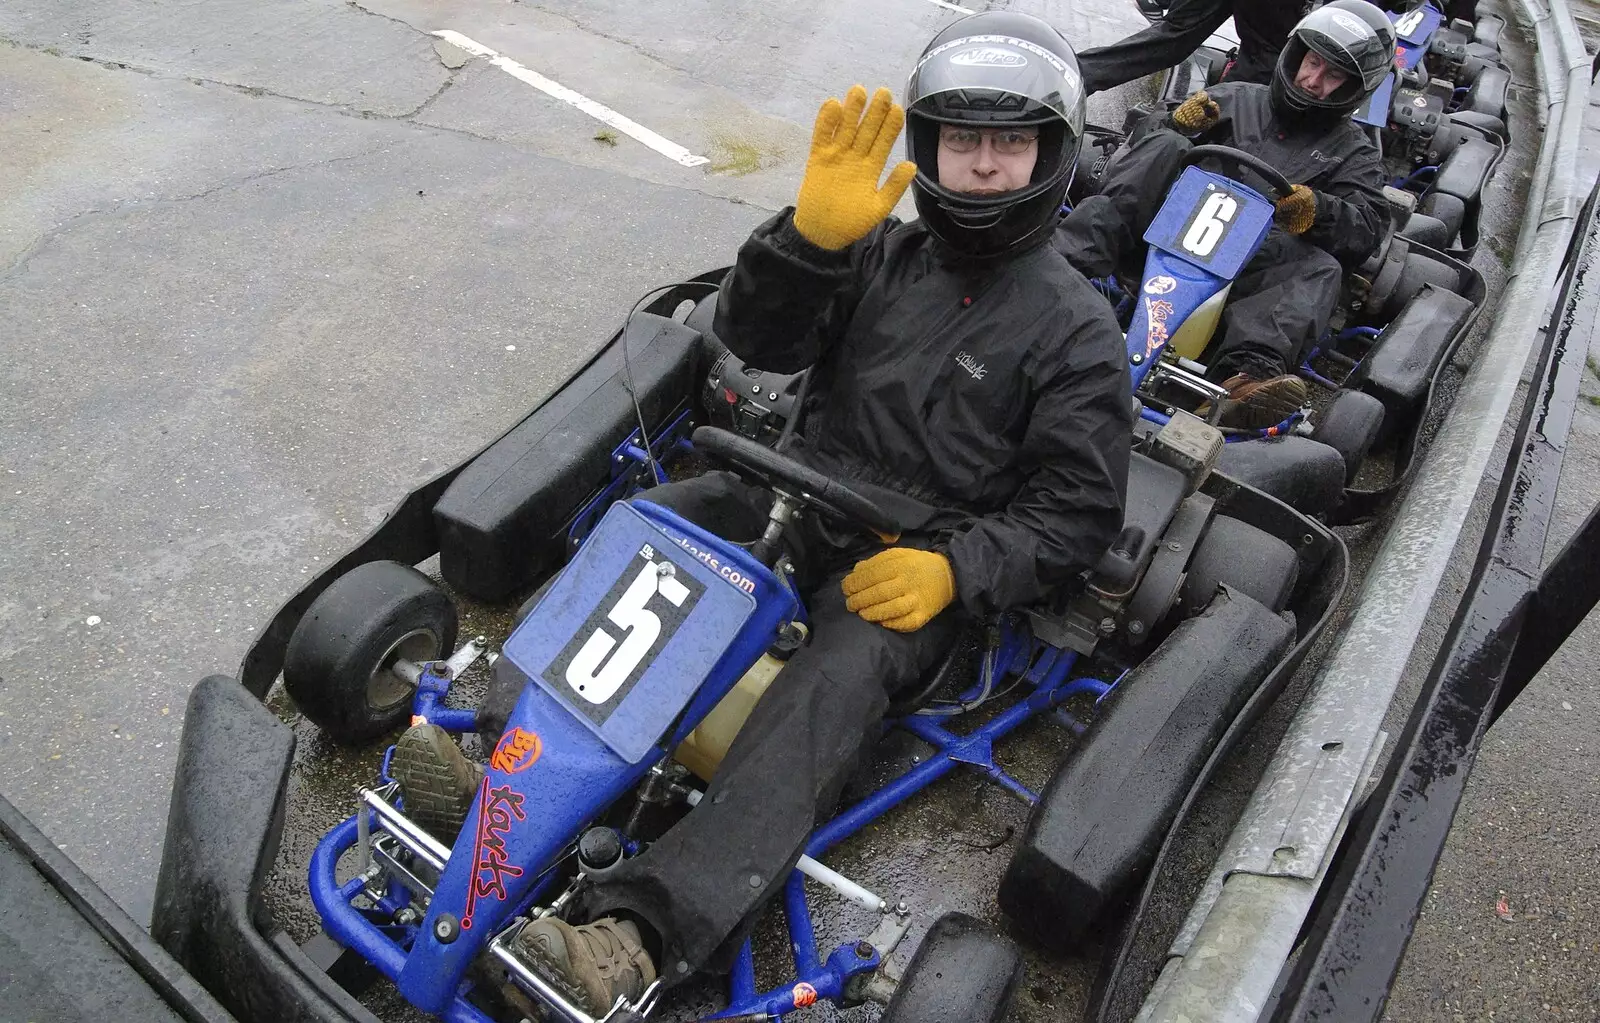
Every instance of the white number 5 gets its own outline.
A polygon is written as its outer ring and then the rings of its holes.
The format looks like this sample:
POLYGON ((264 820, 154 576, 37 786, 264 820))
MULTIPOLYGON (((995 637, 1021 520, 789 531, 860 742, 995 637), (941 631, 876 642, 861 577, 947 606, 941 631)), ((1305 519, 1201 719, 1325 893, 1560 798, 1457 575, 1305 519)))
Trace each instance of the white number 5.
POLYGON ((1237 212, 1239 204, 1232 196, 1224 192, 1212 192, 1206 198, 1199 212, 1182 239, 1181 244, 1186 251, 1203 258, 1210 256, 1237 212))
POLYGON ((565 673, 565 680, 580 695, 593 704, 603 704, 621 687, 658 638, 662 621, 645 605, 658 593, 675 606, 682 606, 690 590, 674 576, 661 574, 657 563, 647 561, 606 617, 626 632, 621 645, 603 628, 596 629, 570 662, 565 673))

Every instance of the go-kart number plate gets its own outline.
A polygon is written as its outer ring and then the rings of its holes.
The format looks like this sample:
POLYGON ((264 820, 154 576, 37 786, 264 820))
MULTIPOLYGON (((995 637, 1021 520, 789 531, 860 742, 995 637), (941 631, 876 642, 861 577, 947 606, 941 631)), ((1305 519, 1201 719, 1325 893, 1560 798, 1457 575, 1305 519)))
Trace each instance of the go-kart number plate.
POLYGON ((579 697, 576 707, 595 724, 602 726, 682 626, 706 587, 687 573, 680 577, 673 562, 657 553, 653 545, 644 545, 563 649, 550 664, 548 676, 579 697))
POLYGON ((1404 13, 1394 12, 1387 12, 1399 40, 1405 43, 1419 45, 1427 42, 1432 33, 1443 21, 1443 16, 1430 5, 1425 4, 1404 13))
POLYGON ((505 655, 627 761, 637 763, 667 730, 735 639, 756 606, 753 597, 720 578, 627 504, 611 507, 538 606, 506 642, 505 655))
POLYGON ((1256 191, 1236 181, 1189 166, 1182 173, 1144 235, 1144 240, 1224 280, 1234 279, 1253 254, 1271 224, 1274 206, 1256 191))

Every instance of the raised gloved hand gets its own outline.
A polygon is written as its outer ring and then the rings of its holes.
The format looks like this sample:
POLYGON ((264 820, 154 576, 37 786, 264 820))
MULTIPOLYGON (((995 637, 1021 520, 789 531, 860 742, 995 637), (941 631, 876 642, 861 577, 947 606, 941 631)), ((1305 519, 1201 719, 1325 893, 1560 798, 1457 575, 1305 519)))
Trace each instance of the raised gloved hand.
POLYGON ((1279 227, 1291 234, 1299 235, 1309 230, 1314 221, 1316 210, 1316 194, 1304 184, 1294 184, 1290 195, 1275 202, 1275 220, 1279 227))
POLYGON ((1220 106, 1202 90, 1189 97, 1171 113, 1172 124, 1181 131, 1191 134, 1196 134, 1214 127, 1221 118, 1220 106))
POLYGON ((905 114, 886 87, 877 89, 869 106, 865 89, 857 84, 849 89, 843 104, 831 97, 823 104, 817 116, 810 153, 793 216, 795 227, 807 240, 824 249, 841 250, 864 237, 889 215, 916 174, 916 164, 901 161, 880 189, 879 181, 893 146, 904 124, 905 114))
POLYGON ((856 564, 841 583, 847 608, 869 622, 875 622, 895 631, 910 632, 923 626, 953 601, 955 594, 955 580, 949 559, 941 553, 894 546, 856 564))

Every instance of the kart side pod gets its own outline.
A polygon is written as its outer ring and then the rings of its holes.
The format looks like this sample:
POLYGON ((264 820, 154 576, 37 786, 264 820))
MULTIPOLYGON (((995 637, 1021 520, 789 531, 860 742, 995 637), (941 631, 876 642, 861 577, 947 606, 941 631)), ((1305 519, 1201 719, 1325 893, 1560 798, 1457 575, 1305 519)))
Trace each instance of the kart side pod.
POLYGON ((580 502, 610 479, 613 450, 637 429, 637 418, 625 375, 622 344, 627 344, 641 412, 654 431, 696 390, 700 333, 665 317, 639 313, 631 322, 623 338, 522 422, 463 469, 434 507, 442 576, 452 588, 484 602, 504 601, 559 565, 566 556, 565 531, 580 502))
POLYGON ((1236 714, 1294 643, 1294 628, 1277 614, 1231 587, 1222 586, 1202 614, 1180 624, 1144 662, 1106 697, 1088 734, 1054 774, 1033 811, 1025 835, 1002 880, 998 899, 1004 912, 1046 946, 1064 950, 1078 944, 1106 907, 1153 858, 1195 777, 1236 714))
POLYGON ((1451 345, 1475 307, 1473 301, 1430 283, 1424 284, 1383 331, 1357 371, 1357 378, 1348 383, 1379 399, 1385 407, 1385 433, 1390 433, 1414 421, 1422 412, 1433 377, 1451 345))

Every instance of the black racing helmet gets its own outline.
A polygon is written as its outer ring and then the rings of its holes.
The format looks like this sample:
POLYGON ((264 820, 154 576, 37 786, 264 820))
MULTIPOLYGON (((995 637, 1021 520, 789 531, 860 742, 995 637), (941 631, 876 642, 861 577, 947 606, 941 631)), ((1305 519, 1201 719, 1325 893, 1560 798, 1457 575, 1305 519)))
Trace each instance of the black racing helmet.
POLYGON ((1278 114, 1288 117, 1319 115, 1334 119, 1351 115, 1392 71, 1396 52, 1396 36, 1390 20, 1382 10, 1366 0, 1336 0, 1306 15, 1291 31, 1277 63, 1271 87, 1271 101, 1278 114), (1314 52, 1347 76, 1347 82, 1326 99, 1317 98, 1293 84, 1307 52, 1314 52))
POLYGON ((904 106, 907 114, 907 155, 919 168, 912 188, 918 213, 932 234, 958 253, 977 258, 991 258, 1019 250, 1046 237, 1054 226, 1077 160, 1085 121, 1085 94, 1074 50, 1058 30, 1034 16, 998 11, 969 15, 950 24, 927 45, 907 84, 904 106), (946 123, 978 128, 1037 127, 1039 135, 1036 163, 1028 186, 998 195, 972 195, 945 189, 937 178, 940 125, 946 123))

